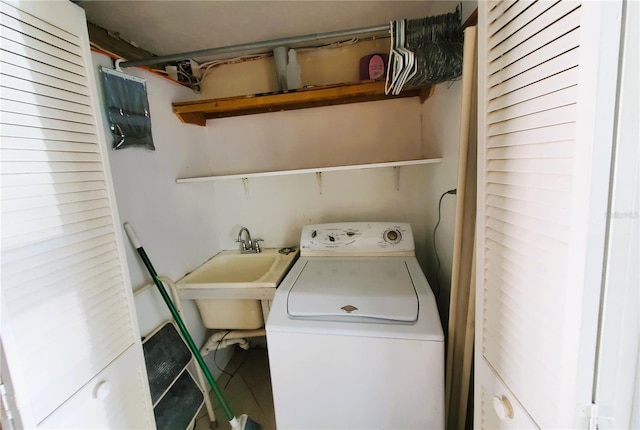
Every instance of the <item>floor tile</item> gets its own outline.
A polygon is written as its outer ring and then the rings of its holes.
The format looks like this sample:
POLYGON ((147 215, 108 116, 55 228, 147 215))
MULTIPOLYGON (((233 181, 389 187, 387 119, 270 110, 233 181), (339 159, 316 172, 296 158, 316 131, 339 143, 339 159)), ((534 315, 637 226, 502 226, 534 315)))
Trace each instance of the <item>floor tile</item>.
POLYGON ((267 352, 265 348, 255 348, 250 350, 250 352, 247 356, 245 361, 239 369, 240 374, 249 388, 250 387, 259 384, 269 379, 269 366, 267 352))
MULTIPOLYGON (((276 430, 266 428, 265 425, 266 420, 252 393, 248 390, 233 399, 228 400, 229 405, 233 413, 238 417, 243 414, 246 414, 261 425, 264 430, 276 430)), ((231 428, 221 407, 214 410, 219 424, 219 429, 223 430, 227 430, 231 428)))
MULTIPOLYGON (((248 391, 248 387, 243 378, 238 373, 232 377, 227 374, 223 374, 216 381, 217 385, 223 396, 228 402, 232 399, 248 391)), ((216 395, 212 391, 210 392, 212 403, 214 409, 221 405, 216 395)))
POLYGON ((250 389, 253 394, 265 417, 265 425, 275 429, 275 418, 274 405, 270 379, 268 379, 256 385, 250 389))
MULTIPOLYGON (((255 347, 247 351, 237 348, 225 371, 216 382, 232 411, 238 416, 246 414, 261 425, 263 430, 276 430, 267 352, 265 348, 255 347), (234 374, 233 378, 228 374, 234 374)), ((211 398, 219 429, 224 430, 231 428, 219 402, 214 393, 210 391, 211 398)), ((205 407, 203 407, 197 417, 195 430, 210 430, 210 421, 205 407)))

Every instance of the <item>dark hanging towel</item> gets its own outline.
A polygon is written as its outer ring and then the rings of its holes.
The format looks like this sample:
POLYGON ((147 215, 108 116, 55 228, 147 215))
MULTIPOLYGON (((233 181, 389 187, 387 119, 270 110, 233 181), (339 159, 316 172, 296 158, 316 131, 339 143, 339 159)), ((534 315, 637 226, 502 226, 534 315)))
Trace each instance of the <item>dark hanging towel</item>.
POLYGON ((101 67, 101 72, 104 92, 105 102, 111 133, 113 137, 113 149, 120 149, 130 146, 142 146, 155 151, 151 130, 151 122, 147 95, 146 80, 134 77, 112 69, 101 67))

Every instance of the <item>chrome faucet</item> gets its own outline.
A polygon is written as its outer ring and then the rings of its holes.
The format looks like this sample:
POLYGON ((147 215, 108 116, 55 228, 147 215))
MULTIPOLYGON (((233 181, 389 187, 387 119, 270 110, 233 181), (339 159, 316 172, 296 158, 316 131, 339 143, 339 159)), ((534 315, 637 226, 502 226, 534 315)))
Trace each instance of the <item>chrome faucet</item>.
POLYGON ((256 239, 252 240, 249 230, 245 227, 241 227, 236 242, 241 243, 241 254, 254 253, 260 253, 261 251, 259 243, 263 239, 256 239), (246 238, 242 239, 243 233, 246 233, 246 238))

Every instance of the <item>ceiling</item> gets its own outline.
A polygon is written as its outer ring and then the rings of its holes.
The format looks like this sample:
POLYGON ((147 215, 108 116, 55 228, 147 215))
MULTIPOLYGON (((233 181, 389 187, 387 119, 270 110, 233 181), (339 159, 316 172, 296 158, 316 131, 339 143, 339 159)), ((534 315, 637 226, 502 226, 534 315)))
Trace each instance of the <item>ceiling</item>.
POLYGON ((194 1, 180 0, 168 1, 96 0, 88 1, 80 0, 76 3, 85 10, 88 21, 106 29, 132 44, 158 55, 166 55, 280 38, 383 25, 394 19, 423 17, 454 10, 458 2, 448 1, 316 1, 307 0, 289 1, 194 1))

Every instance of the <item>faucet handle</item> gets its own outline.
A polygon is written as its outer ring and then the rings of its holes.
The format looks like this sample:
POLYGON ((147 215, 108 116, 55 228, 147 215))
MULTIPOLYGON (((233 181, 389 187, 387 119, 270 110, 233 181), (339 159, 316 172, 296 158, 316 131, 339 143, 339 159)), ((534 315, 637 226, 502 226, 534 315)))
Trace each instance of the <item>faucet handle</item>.
POLYGON ((246 242, 244 240, 238 239, 234 242, 242 244, 241 245, 242 249, 242 250, 246 250, 246 242))
POLYGON ((254 246, 255 248, 257 253, 261 252, 260 246, 259 242, 263 242, 265 240, 258 238, 254 239, 253 238, 254 246))

